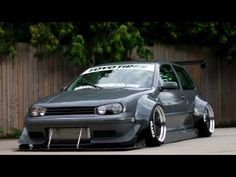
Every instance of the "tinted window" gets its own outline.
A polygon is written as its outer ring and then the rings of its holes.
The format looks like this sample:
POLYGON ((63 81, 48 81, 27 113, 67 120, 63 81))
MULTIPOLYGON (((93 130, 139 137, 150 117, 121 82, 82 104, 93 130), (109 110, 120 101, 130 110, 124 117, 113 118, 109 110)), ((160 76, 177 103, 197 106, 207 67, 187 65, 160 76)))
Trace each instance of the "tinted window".
POLYGON ((191 78, 186 72, 184 69, 176 66, 173 66, 180 80, 183 90, 187 90, 194 89, 195 87, 193 82, 191 78))
POLYGON ((171 66, 169 65, 162 65, 160 68, 160 79, 161 83, 166 82, 176 82, 178 85, 178 89, 179 87, 178 81, 174 72, 171 66))

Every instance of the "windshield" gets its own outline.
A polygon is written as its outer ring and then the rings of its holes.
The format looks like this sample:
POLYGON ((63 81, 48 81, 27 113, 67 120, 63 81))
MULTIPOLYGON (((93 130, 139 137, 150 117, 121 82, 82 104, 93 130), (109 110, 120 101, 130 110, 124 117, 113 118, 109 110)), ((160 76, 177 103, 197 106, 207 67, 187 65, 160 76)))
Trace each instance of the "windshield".
POLYGON ((154 64, 125 64, 121 65, 110 65, 91 68, 90 68, 80 75, 80 77, 73 82, 68 88, 67 90, 69 91, 73 91, 81 89, 90 88, 100 88, 98 89, 105 88, 148 88, 152 87, 153 83, 154 64))

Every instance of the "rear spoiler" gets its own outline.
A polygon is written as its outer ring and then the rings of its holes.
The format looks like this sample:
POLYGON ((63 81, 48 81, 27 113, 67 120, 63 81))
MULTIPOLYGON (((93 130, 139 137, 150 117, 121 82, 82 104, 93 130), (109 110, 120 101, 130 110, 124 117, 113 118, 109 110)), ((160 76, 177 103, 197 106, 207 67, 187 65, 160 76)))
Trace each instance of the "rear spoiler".
POLYGON ((191 61, 173 61, 172 63, 178 64, 181 65, 191 65, 200 64, 201 69, 202 68, 206 68, 206 61, 204 60, 195 60, 191 61))

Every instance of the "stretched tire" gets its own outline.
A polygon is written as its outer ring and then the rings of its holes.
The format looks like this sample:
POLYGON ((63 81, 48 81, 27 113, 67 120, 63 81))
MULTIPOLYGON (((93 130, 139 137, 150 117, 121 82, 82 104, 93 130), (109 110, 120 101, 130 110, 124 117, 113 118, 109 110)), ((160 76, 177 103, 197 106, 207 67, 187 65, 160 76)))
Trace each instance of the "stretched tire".
POLYGON ((149 126, 147 130, 146 137, 146 145, 149 146, 158 146, 164 143, 164 142, 166 135, 166 122, 165 115, 161 106, 157 105, 159 106, 156 106, 149 121, 149 126))
POLYGON ((201 118, 197 124, 197 127, 199 131, 199 137, 208 137, 212 135, 214 131, 215 127, 214 113, 211 106, 208 104, 206 107, 205 111, 203 115, 202 120, 201 118))

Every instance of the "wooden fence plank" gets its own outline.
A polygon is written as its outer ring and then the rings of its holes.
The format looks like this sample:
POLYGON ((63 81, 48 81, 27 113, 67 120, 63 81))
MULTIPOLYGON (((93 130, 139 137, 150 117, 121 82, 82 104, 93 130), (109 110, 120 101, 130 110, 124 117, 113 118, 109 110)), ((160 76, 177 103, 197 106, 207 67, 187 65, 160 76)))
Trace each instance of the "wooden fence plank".
POLYGON ((44 94, 44 88, 43 90, 44 86, 44 62, 43 60, 39 60, 38 63, 38 70, 37 68, 38 72, 38 84, 39 94, 39 98, 42 98, 44 94))
POLYGON ((3 131, 3 105, 2 107, 3 103, 3 86, 2 88, 3 84, 3 79, 2 64, 3 63, 2 60, 3 58, 0 54, 0 131, 3 131))
POLYGON ((31 48, 32 52, 31 55, 33 56, 31 56, 33 59, 33 97, 34 95, 33 100, 33 102, 37 101, 37 100, 39 97, 39 69, 38 65, 39 66, 38 60, 35 56, 34 58, 35 49, 33 48, 31 48))
POLYGON ((32 51, 33 52, 31 47, 29 47, 28 60, 29 65, 28 70, 28 91, 29 89, 28 94, 28 107, 27 109, 32 105, 34 96, 33 93, 34 95, 34 59, 32 55, 32 51))
MULTIPOLYGON (((28 85, 29 72, 28 67, 29 63, 28 52, 24 52, 23 55, 23 61, 24 59, 23 68, 23 94, 24 94, 23 98, 24 108, 24 113, 26 113, 28 108, 29 101, 28 100, 29 84, 28 85)), ((23 45, 23 50, 26 51, 27 51, 27 46, 23 45)))
POLYGON ((12 101, 11 103, 12 97, 12 86, 11 84, 12 78, 11 74, 12 76, 11 68, 12 70, 12 60, 8 55, 7 60, 8 60, 7 65, 7 129, 8 127, 7 133, 10 133, 11 129, 11 121, 12 109, 11 110, 12 103, 11 105, 12 101))
POLYGON ((59 89, 64 86, 62 85, 64 84, 63 81, 63 57, 62 59, 59 55, 58 66, 58 89, 59 89))
POLYGON ((18 101, 17 103, 18 98, 17 89, 18 91, 17 76, 17 69, 18 61, 17 59, 13 59, 12 74, 12 102, 12 128, 17 128, 18 126, 18 101))
POLYGON ((18 92, 18 111, 19 109, 18 117, 18 121, 19 123, 18 128, 22 129, 23 128, 24 112, 24 101, 23 97, 24 93, 23 88, 23 49, 22 45, 18 45, 17 52, 18 50, 18 56, 17 61, 18 59, 17 70, 17 76, 18 92))
POLYGON ((7 124, 8 117, 7 108, 7 74, 8 76, 7 71, 7 59, 5 56, 2 61, 2 68, 3 78, 2 76, 3 80, 2 84, 3 90, 3 97, 2 95, 3 102, 2 106, 3 110, 3 130, 4 134, 7 134, 7 129, 8 131, 7 124))
POLYGON ((48 76, 49 78, 48 73, 48 61, 49 63, 48 58, 44 58, 46 59, 43 59, 44 65, 43 75, 44 79, 43 86, 44 93, 43 96, 44 96, 48 95, 48 76))

